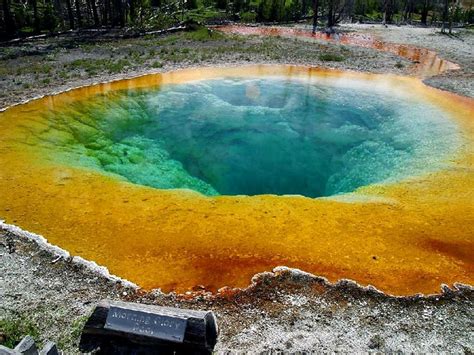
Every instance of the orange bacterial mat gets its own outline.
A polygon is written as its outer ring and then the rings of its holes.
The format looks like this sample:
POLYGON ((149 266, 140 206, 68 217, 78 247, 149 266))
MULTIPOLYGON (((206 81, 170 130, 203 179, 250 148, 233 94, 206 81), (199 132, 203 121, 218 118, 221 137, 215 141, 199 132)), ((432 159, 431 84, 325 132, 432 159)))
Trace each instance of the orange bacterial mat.
POLYGON ((396 295, 427 294, 439 292, 441 284, 465 283, 473 285, 474 205, 474 144, 473 100, 425 86, 419 79, 394 76, 332 71, 304 67, 260 66, 191 69, 152 75, 82 88, 12 107, 0 114, 0 216, 5 222, 44 236, 48 241, 84 258, 105 266, 114 274, 129 280, 146 289, 160 288, 164 291, 184 292, 200 284, 213 291, 223 286, 246 287, 253 275, 283 265, 326 277, 333 282, 343 278, 354 280, 363 285, 372 285, 384 292, 396 295), (143 88, 223 77, 262 77, 281 76, 311 80, 357 80, 382 89, 406 91, 448 113, 459 127, 462 144, 443 161, 443 168, 394 182, 364 186, 351 193, 325 198, 268 195, 246 196, 205 196, 189 190, 162 190, 131 183, 120 177, 54 160, 51 149, 37 143, 46 134, 50 143, 62 137, 47 134, 51 128, 45 120, 45 111, 67 109, 72 103, 90 98, 97 94, 118 90, 143 88))

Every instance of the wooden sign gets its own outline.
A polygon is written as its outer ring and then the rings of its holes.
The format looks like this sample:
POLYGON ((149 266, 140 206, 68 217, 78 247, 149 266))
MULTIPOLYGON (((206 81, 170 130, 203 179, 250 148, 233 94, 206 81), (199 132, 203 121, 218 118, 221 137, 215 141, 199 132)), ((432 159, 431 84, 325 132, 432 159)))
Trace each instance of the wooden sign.
POLYGON ((187 322, 186 318, 177 316, 173 317, 165 315, 159 314, 144 310, 132 304, 126 307, 122 307, 115 305, 110 307, 104 328, 107 329, 129 333, 182 343, 184 338, 187 322))
POLYGON ((96 307, 86 323, 81 336, 80 351, 85 353, 116 354, 211 354, 217 341, 218 329, 215 315, 209 311, 200 311, 121 302, 102 301, 96 307))

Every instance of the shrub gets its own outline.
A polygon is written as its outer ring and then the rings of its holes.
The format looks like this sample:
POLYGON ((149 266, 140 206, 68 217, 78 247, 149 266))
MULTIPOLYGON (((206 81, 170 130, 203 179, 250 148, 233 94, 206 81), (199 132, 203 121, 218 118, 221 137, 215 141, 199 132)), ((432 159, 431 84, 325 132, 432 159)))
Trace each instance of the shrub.
POLYGON ((252 23, 256 22, 256 13, 252 12, 245 12, 240 15, 241 21, 241 22, 246 23, 252 23))

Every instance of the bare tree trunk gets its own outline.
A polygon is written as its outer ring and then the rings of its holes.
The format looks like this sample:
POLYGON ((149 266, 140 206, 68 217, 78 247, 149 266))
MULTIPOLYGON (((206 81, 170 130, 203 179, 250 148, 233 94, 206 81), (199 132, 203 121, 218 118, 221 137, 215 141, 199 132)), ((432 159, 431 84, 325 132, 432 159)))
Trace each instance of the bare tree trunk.
POLYGON ((443 13, 442 22, 443 20, 441 31, 443 33, 445 33, 446 28, 446 24, 448 20, 448 1, 450 0, 444 0, 444 4, 443 13))
POLYGON ((60 27, 64 27, 65 25, 65 20, 63 16, 62 15, 62 10, 61 1, 59 0, 53 0, 53 5, 59 21, 60 23, 60 27))
POLYGON ((72 9, 71 0, 66 0, 66 4, 68 15, 70 29, 75 29, 75 25, 74 16, 72 9))
POLYGON ((429 0, 423 0, 422 8, 421 13, 421 23, 426 26, 427 24, 428 11, 429 11, 430 4, 429 0))
POLYGON ((333 22, 334 16, 333 14, 334 10, 334 0, 329 0, 328 9, 328 13, 327 26, 328 28, 332 28, 334 24, 333 22))
POLYGON ((408 20, 409 6, 409 2, 411 1, 407 0, 404 2, 403 15, 403 19, 406 23, 408 20))
POLYGON ((110 11, 110 0, 104 0, 103 12, 102 16, 103 15, 102 21, 103 25, 107 26, 110 18, 111 18, 110 11))
POLYGON ((130 20, 133 25, 136 21, 137 15, 137 5, 136 0, 129 0, 129 6, 130 20))
POLYGON ((33 9, 33 15, 34 23, 33 28, 34 26, 34 33, 38 34, 40 31, 40 24, 38 11, 37 0, 32 0, 31 2, 33 9))
POLYGON ((449 34, 452 34, 452 29, 454 14, 455 9, 456 11, 456 1, 454 0, 453 1, 451 9, 451 12, 449 18, 449 34))
MULTIPOLYGON (((405 4, 405 6, 403 18, 405 22, 410 22, 411 24, 413 9, 414 5, 413 0, 407 0, 405 4)), ((422 0, 425 1, 427 0, 422 0)))
POLYGON ((99 27, 100 25, 100 21, 97 10, 97 5, 95 1, 96 0, 91 0, 92 9, 93 13, 94 23, 96 27, 99 27))
POLYGON ((75 0, 76 11, 77 21, 78 27, 81 28, 82 26, 82 20, 81 7, 80 0, 75 0))
POLYGON ((124 17, 123 9, 122 0, 113 0, 113 20, 112 22, 113 26, 117 26, 124 27, 125 24, 124 17))
POLYGON ((383 7, 383 17, 382 24, 385 26, 387 22, 388 19, 389 3, 390 0, 384 0, 383 7))
POLYGON ((9 35, 14 35, 16 32, 16 24, 10 11, 10 5, 9 0, 3 0, 2 2, 2 6, 3 14, 5 22, 6 32, 9 35))
POLYGON ((313 19, 313 28, 312 33, 315 34, 316 32, 317 27, 318 23, 318 18, 319 4, 319 0, 313 0, 313 12, 314 10, 313 19))
POLYGON ((95 27, 99 27, 100 23, 97 11, 95 0, 85 0, 87 1, 87 5, 89 10, 92 14, 93 22, 94 20, 94 25, 95 27))

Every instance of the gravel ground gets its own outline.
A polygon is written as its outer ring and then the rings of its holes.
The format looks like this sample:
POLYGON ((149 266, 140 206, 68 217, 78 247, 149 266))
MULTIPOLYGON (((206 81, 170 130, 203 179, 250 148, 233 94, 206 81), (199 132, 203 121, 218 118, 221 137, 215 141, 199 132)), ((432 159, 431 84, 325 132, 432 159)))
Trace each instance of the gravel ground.
POLYGON ((455 92, 468 97, 474 97, 474 31, 465 29, 455 29, 453 35, 441 34, 438 28, 413 27, 409 26, 390 26, 387 28, 381 25, 369 25, 353 24, 351 25, 344 25, 343 29, 371 34, 387 42, 408 44, 433 50, 439 54, 441 58, 449 60, 460 65, 461 69, 445 73, 425 80, 425 84, 445 90, 455 92))
MULTIPOLYGON (((78 337, 85 318, 98 300, 105 298, 190 308, 209 309, 216 311, 221 332, 216 349, 219 353, 242 351, 254 353, 267 351, 382 352, 443 352, 470 353, 474 351, 473 288, 459 285, 453 290, 445 289, 439 296, 403 298, 388 297, 372 289, 362 288, 351 282, 341 282, 333 286, 322 279, 299 272, 281 269, 255 276, 251 286, 245 290, 223 290, 214 297, 204 293, 192 299, 188 296, 164 295, 159 292, 145 293, 119 281, 110 279, 69 257, 57 258, 58 250, 48 250, 20 233, 12 234, 0 228, 0 321, 11 322, 27 319, 38 332, 38 340, 52 339, 68 354, 77 353, 78 337)), ((185 33, 154 38, 97 41, 86 37, 78 46, 66 37, 0 49, 0 108, 25 100, 87 84, 190 66, 252 63, 281 63, 319 65, 335 68, 375 72, 405 74, 409 72, 410 62, 393 55, 372 50, 321 42, 313 44, 289 39, 220 37, 198 41, 185 33), (345 58, 339 62, 324 62, 319 59, 321 53, 337 54, 345 58), (129 63, 119 68, 109 66, 125 59, 129 63)), ((463 31, 455 37, 441 36, 428 29, 350 25, 344 29, 371 33, 391 42, 428 45, 449 60, 459 63, 463 69, 427 80, 428 84, 472 96, 473 32, 463 31)))
POLYGON ((234 65, 254 63, 279 64, 295 64, 380 73, 390 72, 400 74, 408 74, 411 62, 391 54, 353 46, 343 46, 323 41, 310 43, 300 40, 271 37, 265 38, 232 36, 214 32, 212 36, 203 38, 189 33, 121 40, 91 38, 86 35, 77 37, 74 43, 69 36, 48 39, 11 46, 0 47, 0 108, 36 97, 67 90, 71 88, 130 77, 188 67, 219 65, 234 65), (335 55, 337 60, 320 60, 323 54, 335 55))
MULTIPOLYGON (((272 37, 264 38, 253 36, 227 36, 214 32, 209 38, 185 33, 119 40, 106 37, 97 37, 86 34, 72 36, 62 36, 11 45, 0 46, 0 108, 37 97, 67 90, 71 88, 146 74, 173 70, 188 67, 257 63, 276 64, 295 64, 378 73, 410 74, 411 62, 395 55, 367 48, 337 44, 321 40, 310 42, 304 40, 272 37), (320 59, 326 54, 336 55, 340 61, 320 59)), ((452 71, 424 80, 427 84, 474 98, 474 63, 472 51, 474 47, 474 30, 461 29, 453 36, 441 35, 437 29, 427 28, 369 25, 342 25, 339 30, 368 33, 388 42, 410 44, 431 49, 440 53, 441 57, 462 65, 460 70, 452 71)))

